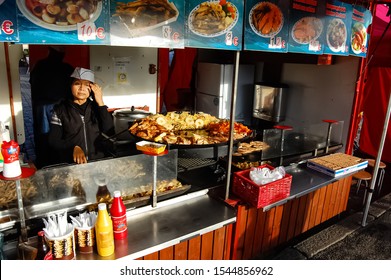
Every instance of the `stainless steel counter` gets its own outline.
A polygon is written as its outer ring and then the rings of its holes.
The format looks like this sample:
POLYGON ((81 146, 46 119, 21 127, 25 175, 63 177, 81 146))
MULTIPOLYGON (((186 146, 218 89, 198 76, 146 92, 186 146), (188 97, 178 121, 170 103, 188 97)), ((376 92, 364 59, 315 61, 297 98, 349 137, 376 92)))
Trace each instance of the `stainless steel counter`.
POLYGON ((306 166, 306 163, 298 165, 293 165, 285 167, 287 173, 291 174, 292 178, 291 191, 289 196, 285 199, 269 205, 263 208, 264 211, 267 211, 276 206, 281 205, 285 203, 290 200, 303 196, 316 190, 322 187, 333 183, 345 177, 351 176, 353 174, 358 171, 350 173, 345 174, 336 178, 330 176, 317 171, 311 169, 306 166))
POLYGON ((235 222, 236 218, 235 210, 222 202, 210 197, 206 191, 201 191, 158 203, 156 209, 149 206, 128 211, 127 213, 128 235, 127 240, 119 241, 115 242, 116 248, 114 254, 108 257, 101 257, 95 252, 91 254, 83 254, 78 251, 76 258, 82 260, 90 259, 100 260, 126 258, 135 259, 174 245, 197 236, 214 230, 235 222))

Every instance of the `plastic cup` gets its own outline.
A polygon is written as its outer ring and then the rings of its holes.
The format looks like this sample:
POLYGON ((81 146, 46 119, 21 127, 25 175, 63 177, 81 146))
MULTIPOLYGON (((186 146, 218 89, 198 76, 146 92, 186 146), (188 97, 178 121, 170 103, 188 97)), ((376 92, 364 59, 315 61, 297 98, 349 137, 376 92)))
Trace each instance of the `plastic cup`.
POLYGON ((81 253, 92 253, 94 249, 95 243, 95 227, 93 226, 91 227, 85 228, 75 227, 75 235, 77 248, 80 252, 81 253))
POLYGON ((73 230, 68 233, 62 236, 56 237, 48 237, 45 233, 45 237, 52 251, 53 259, 54 260, 73 260, 76 258, 75 245, 74 230, 73 230))

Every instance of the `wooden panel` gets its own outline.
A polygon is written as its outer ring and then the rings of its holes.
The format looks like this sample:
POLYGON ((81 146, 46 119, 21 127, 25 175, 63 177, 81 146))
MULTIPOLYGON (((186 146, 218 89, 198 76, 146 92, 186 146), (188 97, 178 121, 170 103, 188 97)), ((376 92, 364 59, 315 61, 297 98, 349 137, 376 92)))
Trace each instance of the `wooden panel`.
POLYGON ((276 209, 274 218, 273 231, 271 236, 270 245, 271 248, 275 248, 278 245, 280 232, 281 230, 281 225, 284 207, 282 204, 281 206, 277 206, 276 209))
POLYGON ((299 198, 299 205, 298 209, 297 218, 296 222, 294 235, 295 237, 302 233, 303 233, 303 227, 306 210, 307 196, 307 195, 299 198))
POLYGON ((261 251, 262 252, 264 253, 269 251, 270 247, 270 243, 273 230, 273 226, 275 213, 275 207, 274 207, 267 212, 264 231, 263 235, 263 239, 261 251))
POLYGON ((309 193, 307 196, 306 204, 305 208, 305 212, 303 221, 303 225, 302 228, 303 232, 307 231, 309 228, 310 219, 312 214, 313 199, 314 193, 309 193))
POLYGON ((253 247, 252 255, 255 256, 259 255, 261 252, 263 238, 263 234, 267 213, 268 212, 264 212, 263 209, 258 209, 257 214, 256 229, 255 229, 253 247))
POLYGON ((173 260, 174 258, 174 247, 172 246, 167 248, 166 248, 160 251, 159 252, 159 259, 162 260, 173 260))
POLYGON ((321 194, 321 190, 319 189, 314 192, 313 193, 311 208, 311 213, 309 221, 308 229, 310 229, 314 227, 315 225, 315 219, 316 221, 318 207, 320 195, 321 194))
POLYGON ((225 228, 221 228, 214 231, 213 250, 212 260, 221 260, 223 259, 224 249, 225 228))
POLYGON ((326 193, 327 187, 324 187, 320 189, 320 192, 319 197, 317 210, 315 220, 314 226, 320 225, 322 217, 323 209, 324 206, 326 193))
POLYGON ((299 199, 295 199, 292 201, 292 205, 290 213, 289 223, 287 235, 286 240, 288 241, 292 239, 294 237, 296 224, 298 210, 299 208, 299 199))
POLYGON ((159 258, 159 253, 157 252, 153 252, 155 253, 152 253, 148 255, 144 256, 144 260, 158 260, 159 258))
POLYGON ((201 236, 201 260, 210 260, 212 259, 213 251, 212 253, 213 247, 213 232, 209 232, 201 236))
POLYGON ((201 256, 201 236, 200 236, 193 238, 188 241, 189 245, 188 246, 188 259, 191 260, 199 260, 201 256))
POLYGON ((326 189, 325 201, 324 199, 323 209, 322 213, 321 222, 326 222, 324 221, 328 220, 328 213, 330 205, 332 190, 332 185, 328 185, 327 187, 323 187, 326 189))
POLYGON ((250 259, 252 256, 254 238, 257 219, 258 208, 252 207, 248 209, 247 216, 246 230, 245 234, 244 247, 242 258, 243 259, 250 259))
POLYGON ((340 213, 339 211, 341 203, 342 197, 344 197, 343 194, 344 188, 345 190, 343 182, 341 180, 339 181, 338 182, 338 188, 336 194, 336 199, 334 208, 333 213, 332 215, 335 216, 339 214, 340 213))
POLYGON ((233 236, 233 225, 231 224, 225 227, 225 235, 224 256, 224 260, 229 260, 231 257, 232 240, 233 236))
POLYGON ((188 242, 186 241, 184 241, 174 246, 174 260, 186 260, 187 258, 187 254, 188 242))
POLYGON ((284 206, 284 209, 281 224, 281 228, 279 240, 279 244, 282 244, 286 242, 287 240, 287 236, 289 225, 290 214, 292 206, 292 201, 288 201, 284 206))
POLYGON ((346 188, 346 191, 344 199, 342 205, 342 210, 341 212, 346 210, 348 202, 352 180, 352 176, 350 176, 344 179, 344 188, 346 188))
POLYGON ((236 248, 233 252, 232 258, 235 260, 236 259, 242 259, 243 252, 244 246, 246 225, 247 221, 247 214, 248 210, 246 206, 244 205, 238 205, 237 218, 237 222, 236 220, 234 239, 235 237, 234 244, 234 248, 236 248))
POLYGON ((333 184, 333 191, 331 199, 331 208, 330 206, 328 217, 329 215, 329 219, 335 216, 335 209, 337 204, 337 200, 339 200, 341 199, 337 197, 339 189, 340 189, 340 181, 338 181, 333 184))

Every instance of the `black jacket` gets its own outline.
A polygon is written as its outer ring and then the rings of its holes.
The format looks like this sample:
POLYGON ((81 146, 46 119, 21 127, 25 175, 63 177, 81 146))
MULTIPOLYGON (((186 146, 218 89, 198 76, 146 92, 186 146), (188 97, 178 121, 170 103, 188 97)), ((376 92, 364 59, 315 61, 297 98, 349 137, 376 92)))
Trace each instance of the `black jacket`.
POLYGON ((70 100, 66 100, 55 106, 51 122, 49 137, 49 143, 58 153, 58 163, 73 163, 73 150, 76 145, 81 147, 86 155, 88 160, 92 160, 102 158, 105 156, 102 140, 101 132, 110 135, 114 133, 114 128, 112 116, 107 110, 107 106, 100 106, 88 99, 83 117, 80 110, 76 104, 70 100))

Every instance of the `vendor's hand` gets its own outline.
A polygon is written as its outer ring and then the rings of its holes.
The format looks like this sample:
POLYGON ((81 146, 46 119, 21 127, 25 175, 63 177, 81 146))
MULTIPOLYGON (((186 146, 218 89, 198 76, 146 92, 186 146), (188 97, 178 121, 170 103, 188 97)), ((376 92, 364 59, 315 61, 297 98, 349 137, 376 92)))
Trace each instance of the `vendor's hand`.
POLYGON ((103 106, 104 105, 103 100, 103 94, 102 89, 99 85, 95 83, 91 83, 90 86, 94 96, 93 96, 95 100, 99 106, 103 106))
POLYGON ((81 147, 77 146, 75 146, 73 152, 73 159, 75 163, 80 164, 87 163, 87 159, 84 152, 81 147))

